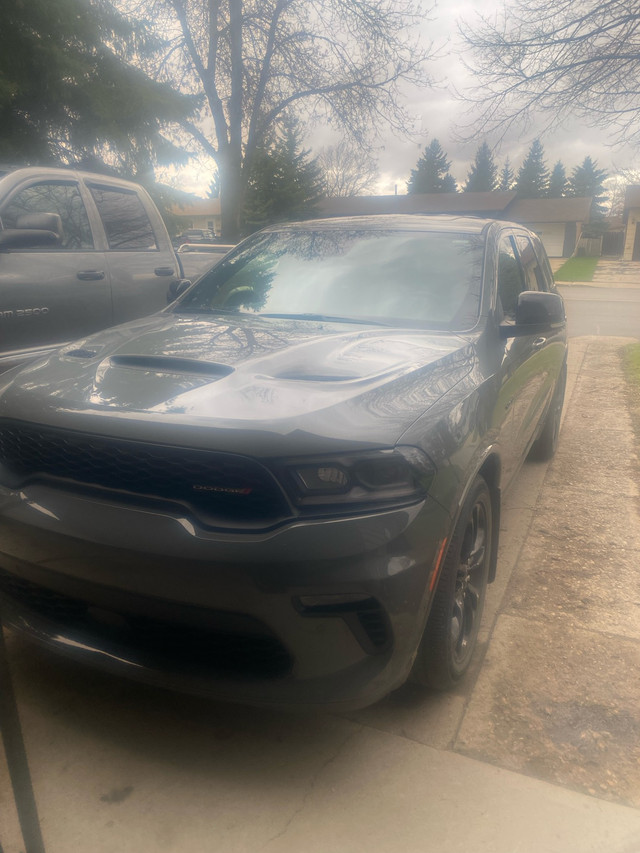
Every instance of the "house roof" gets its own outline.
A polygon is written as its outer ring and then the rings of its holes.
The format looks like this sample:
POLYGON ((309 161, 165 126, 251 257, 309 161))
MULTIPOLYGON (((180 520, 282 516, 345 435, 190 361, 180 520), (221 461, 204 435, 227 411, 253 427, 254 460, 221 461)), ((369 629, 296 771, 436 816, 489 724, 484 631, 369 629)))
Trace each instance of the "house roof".
POLYGON ((589 220, 592 202, 591 197, 577 197, 573 198, 557 198, 519 199, 512 202, 506 212, 506 218, 522 223, 538 223, 585 222, 589 220))
POLYGON ((324 198, 318 205, 318 213, 323 216, 338 216, 407 213, 418 213, 433 214, 440 213, 478 215, 526 223, 561 222, 585 222, 589 220, 592 198, 528 199, 516 199, 515 191, 507 192, 418 194, 392 196, 360 196, 349 198, 324 198))
POLYGON ((413 214, 418 213, 435 214, 440 213, 482 215, 490 214, 497 215, 504 210, 515 197, 515 192, 444 193, 373 196, 359 196, 344 198, 324 198, 319 203, 317 209, 322 216, 338 216, 384 214, 413 214))

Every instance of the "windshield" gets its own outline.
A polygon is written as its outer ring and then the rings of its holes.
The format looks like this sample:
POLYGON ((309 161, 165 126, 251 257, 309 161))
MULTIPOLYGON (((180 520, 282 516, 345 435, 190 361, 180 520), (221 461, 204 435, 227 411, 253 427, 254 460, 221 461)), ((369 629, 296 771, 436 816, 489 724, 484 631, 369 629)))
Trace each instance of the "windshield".
POLYGON ((474 234, 415 231, 350 230, 296 230, 258 234, 205 275, 174 308, 176 312, 232 313, 410 326, 439 329, 464 330, 474 326, 478 316, 480 303, 484 237, 474 234))

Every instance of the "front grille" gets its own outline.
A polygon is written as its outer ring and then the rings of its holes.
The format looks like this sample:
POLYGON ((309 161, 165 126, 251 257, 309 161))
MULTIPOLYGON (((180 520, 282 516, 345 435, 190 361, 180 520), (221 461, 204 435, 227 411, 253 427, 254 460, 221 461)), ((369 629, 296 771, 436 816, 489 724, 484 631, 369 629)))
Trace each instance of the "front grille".
MULTIPOLYGON (((25 609, 47 619, 61 636, 72 638, 91 646, 128 652, 134 660, 152 667, 231 677, 272 678, 285 676, 292 668, 292 658, 277 637, 259 620, 247 615, 205 610, 181 605, 169 605, 183 620, 179 621, 147 615, 139 612, 120 612, 116 609, 105 609, 92 602, 66 596, 0 569, 0 594, 24 614, 25 609)), ((151 602, 143 601, 137 605, 149 609, 151 602)))
POLYGON ((205 525, 224 526, 235 523, 267 526, 289 516, 291 510, 272 474, 255 460, 240 455, 130 441, 5 421, 0 423, 0 479, 4 484, 14 488, 53 478, 70 486, 80 486, 117 491, 122 495, 136 496, 137 500, 152 499, 172 502, 187 506, 205 525))

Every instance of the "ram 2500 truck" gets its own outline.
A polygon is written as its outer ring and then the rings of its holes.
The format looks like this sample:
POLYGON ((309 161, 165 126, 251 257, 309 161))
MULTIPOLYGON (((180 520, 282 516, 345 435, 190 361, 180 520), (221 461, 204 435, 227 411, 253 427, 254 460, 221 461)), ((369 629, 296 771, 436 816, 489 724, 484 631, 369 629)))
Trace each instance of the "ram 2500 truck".
POLYGON ((59 346, 105 328, 155 312, 166 305, 168 290, 182 278, 182 269, 162 219, 150 196, 138 185, 119 179, 67 169, 27 167, 0 169, 0 372, 48 353, 59 346))

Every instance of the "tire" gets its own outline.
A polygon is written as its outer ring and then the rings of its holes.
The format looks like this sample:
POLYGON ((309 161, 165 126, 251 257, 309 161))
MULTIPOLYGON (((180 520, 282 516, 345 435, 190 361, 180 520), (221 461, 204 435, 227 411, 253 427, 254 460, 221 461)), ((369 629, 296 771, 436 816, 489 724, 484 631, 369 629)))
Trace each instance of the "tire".
POLYGON ((535 461, 547 461, 554 457, 557 448, 561 418, 564 400, 567 376, 566 362, 561 370, 551 403, 540 434, 531 447, 528 458, 535 461))
POLYGON ((462 677, 468 668, 475 648, 485 599, 492 556, 492 524, 493 512, 491 494, 484 479, 478 475, 471 487, 450 542, 441 572, 430 614, 418 651, 412 672, 412 679, 425 686, 440 689, 450 688, 462 677))

